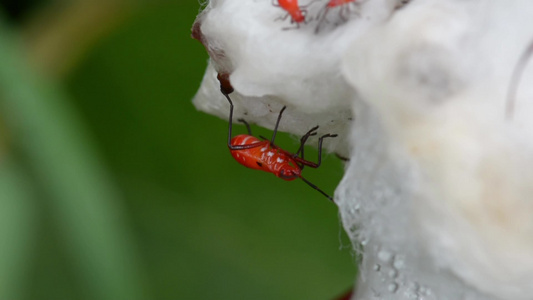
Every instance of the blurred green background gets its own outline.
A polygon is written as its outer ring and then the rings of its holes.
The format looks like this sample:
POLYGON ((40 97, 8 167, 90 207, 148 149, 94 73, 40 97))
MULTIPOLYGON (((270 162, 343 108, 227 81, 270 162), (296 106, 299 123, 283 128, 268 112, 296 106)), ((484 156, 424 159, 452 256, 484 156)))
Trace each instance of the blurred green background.
MULTIPOLYGON (((337 209, 321 195, 300 181, 286 182, 272 175, 244 168, 232 159, 226 146, 227 121, 195 111, 191 101, 201 81, 208 59, 202 44, 190 38, 190 28, 200 7, 197 1, 96 0, 92 1, 1 0, 0 10, 0 299, 331 299, 351 287, 357 269, 348 242, 339 223, 337 209)), ((331 194, 342 176, 342 163, 330 154, 318 170, 305 169, 306 177, 331 194)), ((281 134, 278 143, 289 149, 297 149, 296 138, 281 134)), ((256 134, 270 135, 269 130, 253 127, 256 134)), ((309 149, 306 154, 315 159, 317 151, 309 149)))

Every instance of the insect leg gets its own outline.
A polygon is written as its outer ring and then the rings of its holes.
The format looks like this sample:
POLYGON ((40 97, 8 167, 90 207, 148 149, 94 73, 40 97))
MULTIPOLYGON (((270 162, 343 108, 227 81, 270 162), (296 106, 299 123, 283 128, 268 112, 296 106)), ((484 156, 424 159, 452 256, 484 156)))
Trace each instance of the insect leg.
POLYGON ((306 160, 302 158, 298 157, 293 158, 295 161, 306 166, 312 167, 313 168, 317 168, 321 165, 322 147, 323 139, 329 137, 335 137, 338 135, 336 134, 328 134, 324 135, 319 138, 318 153, 318 162, 316 163, 306 160))
POLYGON ((247 129, 248 133, 248 135, 252 135, 251 128, 248 122, 247 122, 243 119, 238 119, 239 122, 244 123, 247 129))
MULTIPOLYGON (((317 134, 316 131, 319 127, 318 125, 309 130, 300 140, 300 145, 296 153, 294 155, 293 153, 293 158, 298 158, 304 159, 304 147, 307 140, 310 136, 314 136, 317 134)), ((305 165, 301 163, 298 161, 296 161, 302 171, 305 165)))
MULTIPOLYGON (((229 93, 225 92, 225 91, 222 86, 223 85, 219 73, 219 81, 221 81, 221 91, 228 101, 230 105, 229 121, 228 132, 228 148, 232 150, 240 150, 249 149, 261 146, 264 142, 259 142, 247 145, 231 145, 232 133, 232 127, 233 109, 234 107, 231 98, 229 97, 229 93)), ((240 121, 244 121, 244 122, 247 126, 249 131, 250 131, 249 125, 245 121, 241 119, 238 120, 240 121)))
POLYGON ((304 157, 304 146, 307 140, 310 136, 314 136, 318 133, 314 132, 320 127, 318 125, 312 128, 304 135, 302 137, 300 140, 300 146, 297 151, 295 155, 298 156, 303 159, 304 157))
POLYGON ((279 124, 283 113, 286 108, 286 106, 284 106, 281 110, 278 116, 275 127, 273 133, 270 143, 272 144, 270 145, 274 145, 274 142, 276 134, 277 133, 279 124))
POLYGON ((319 167, 321 163, 322 149, 322 147, 323 139, 329 137, 336 137, 339 135, 335 134, 326 134, 322 136, 319 139, 318 154, 318 158, 317 167, 319 167))
POLYGON ((266 145, 264 141, 260 141, 252 144, 242 145, 230 145, 228 146, 230 150, 243 150, 255 148, 259 147, 263 147, 269 144, 267 142, 266 145))
POLYGON ((224 95, 227 99, 230 105, 229 121, 228 134, 228 140, 227 142, 230 149, 232 148, 231 142, 232 136, 232 126, 233 108, 233 104, 228 94, 223 93, 224 95))
POLYGON ((341 6, 339 12, 339 16, 343 23, 346 23, 348 21, 348 17, 345 14, 349 13, 349 10, 346 4, 345 4, 341 6))
POLYGON ((320 28, 324 22, 327 22, 326 17, 327 14, 329 9, 326 5, 318 14, 317 17, 317 19, 320 19, 317 26, 315 30, 315 34, 319 34, 318 33, 320 29, 320 28), (322 17, 319 16, 322 14, 322 17))
POLYGON ((276 18, 274 21, 284 21, 291 15, 288 13, 287 12, 284 16, 276 18))
POLYGON ((228 132, 228 148, 232 150, 240 150, 249 149, 253 148, 258 147, 264 144, 263 142, 259 142, 251 144, 245 145, 231 145, 232 131, 232 126, 233 108, 233 104, 228 94, 224 94, 224 95, 227 99, 230 105, 229 123, 228 132))

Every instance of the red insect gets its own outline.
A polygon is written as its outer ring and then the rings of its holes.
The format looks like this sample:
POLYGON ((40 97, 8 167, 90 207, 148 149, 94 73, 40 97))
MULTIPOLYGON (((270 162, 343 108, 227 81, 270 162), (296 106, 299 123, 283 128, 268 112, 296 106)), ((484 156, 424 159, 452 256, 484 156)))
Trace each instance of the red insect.
POLYGON ((323 138, 336 137, 336 134, 325 134, 319 138, 318 147, 318 162, 315 163, 304 159, 304 146, 308 138, 317 134, 318 126, 313 127, 300 139, 300 146, 296 154, 291 153, 280 148, 274 144, 274 142, 283 111, 287 108, 284 106, 281 110, 278 117, 272 137, 270 141, 262 137, 259 139, 253 136, 250 127, 248 123, 242 119, 237 120, 246 125, 249 134, 243 134, 232 137, 233 104, 228 94, 223 92, 230 105, 228 137, 228 147, 232 155, 238 162, 247 167, 272 173, 278 177, 283 179, 289 181, 299 178, 332 201, 331 197, 306 179, 302 177, 301 172, 305 166, 316 168, 320 167, 323 138))
POLYGON ((350 12, 349 4, 358 4, 357 0, 329 0, 329 1, 318 15, 322 14, 322 17, 317 17, 321 19, 320 20, 315 30, 315 33, 318 33, 321 26, 326 20, 326 16, 330 9, 340 7, 339 16, 343 23, 344 22, 348 21, 348 18, 344 15, 350 12))
POLYGON ((306 5, 299 5, 298 0, 276 0, 272 0, 272 6, 280 7, 288 13, 284 16, 277 19, 285 20, 289 15, 291 18, 291 23, 296 23, 298 29, 301 23, 306 23, 306 16, 307 12, 306 8, 313 3, 320 0, 314 0, 310 2, 306 5))
POLYGON ((273 2, 276 0, 273 0, 272 3, 275 6, 280 7, 286 11, 288 13, 281 19, 284 20, 290 15, 291 17, 291 23, 297 23, 298 25, 303 22, 305 22, 305 14, 306 14, 305 10, 302 10, 298 3, 298 0, 278 0, 278 3, 273 2))

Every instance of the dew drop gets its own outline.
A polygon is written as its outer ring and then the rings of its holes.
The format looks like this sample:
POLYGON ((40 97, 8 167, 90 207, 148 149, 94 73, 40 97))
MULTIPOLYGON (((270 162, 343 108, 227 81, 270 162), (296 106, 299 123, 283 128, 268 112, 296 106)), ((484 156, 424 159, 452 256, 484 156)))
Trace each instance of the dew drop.
POLYGON ((398 271, 395 269, 391 269, 388 274, 390 278, 396 278, 397 274, 398 276, 398 271))
POLYGON ((392 283, 388 285, 388 291, 392 293, 395 293, 396 292, 398 288, 398 284, 396 283, 392 283))
POLYGON ((430 297, 432 294, 432 290, 430 288, 426 288, 425 292, 423 293, 427 296, 430 297))
POLYGON ((419 286, 417 282, 411 282, 407 284, 407 289, 411 291, 416 292, 419 290, 419 286))
POLYGON ((401 256, 396 256, 394 260, 393 265, 396 269, 401 269, 405 267, 405 261, 403 257, 401 256))
POLYGON ((406 294, 408 295, 409 299, 415 300, 419 299, 419 297, 418 293, 419 287, 418 283, 414 282, 412 282, 408 284, 406 294))
POLYGON ((385 262, 389 262, 391 259, 393 255, 389 251, 385 250, 382 249, 378 254, 378 258, 382 261, 385 262))
POLYGON ((374 271, 379 272, 381 268, 382 267, 378 264, 374 264, 373 269, 374 271))

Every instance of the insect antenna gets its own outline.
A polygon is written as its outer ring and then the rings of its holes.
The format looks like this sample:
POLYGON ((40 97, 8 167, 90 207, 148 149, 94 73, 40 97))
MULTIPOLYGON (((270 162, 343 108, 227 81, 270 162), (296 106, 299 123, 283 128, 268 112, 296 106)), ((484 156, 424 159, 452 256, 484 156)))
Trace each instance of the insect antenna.
POLYGON ((327 194, 314 184, 309 181, 302 176, 300 174, 299 178, 300 178, 307 184, 311 187, 319 192, 329 199, 330 201, 334 202, 332 197, 327 194))

